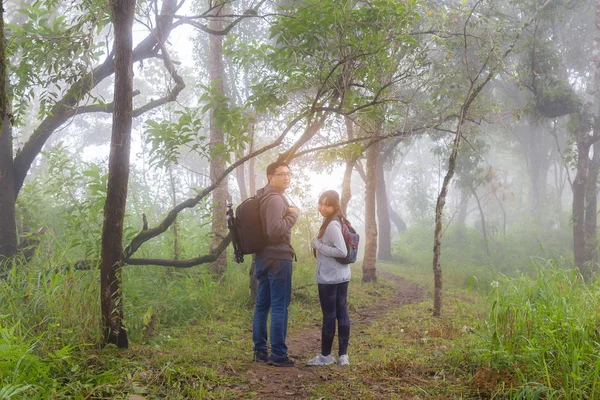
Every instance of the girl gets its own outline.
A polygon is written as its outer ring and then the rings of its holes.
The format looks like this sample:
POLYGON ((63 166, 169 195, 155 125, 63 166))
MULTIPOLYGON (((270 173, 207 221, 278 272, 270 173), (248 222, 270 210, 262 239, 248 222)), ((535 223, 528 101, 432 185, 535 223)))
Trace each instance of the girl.
POLYGON ((342 233, 342 222, 345 217, 340 208, 339 194, 335 191, 331 190, 325 192, 320 196, 318 208, 320 213, 324 218, 318 236, 312 240, 313 254, 317 255, 317 270, 316 279, 318 284, 319 298, 323 314, 322 337, 322 352, 308 362, 307 365, 328 365, 334 363, 334 357, 330 354, 336 330, 336 319, 338 326, 339 354, 338 365, 350 365, 347 353, 350 331, 350 322, 347 309, 347 292, 351 274, 349 265, 344 265, 337 261, 336 257, 344 258, 347 254, 347 249, 342 233))

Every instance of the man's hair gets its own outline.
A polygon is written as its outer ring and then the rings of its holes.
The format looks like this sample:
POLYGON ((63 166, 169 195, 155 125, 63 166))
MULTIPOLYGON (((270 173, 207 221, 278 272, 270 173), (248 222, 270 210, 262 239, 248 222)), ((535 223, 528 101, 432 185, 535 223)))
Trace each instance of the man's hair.
POLYGON ((276 161, 268 165, 267 170, 267 177, 270 175, 274 175, 276 172, 277 168, 284 166, 285 167, 289 168, 289 166, 284 162, 280 161, 276 161))

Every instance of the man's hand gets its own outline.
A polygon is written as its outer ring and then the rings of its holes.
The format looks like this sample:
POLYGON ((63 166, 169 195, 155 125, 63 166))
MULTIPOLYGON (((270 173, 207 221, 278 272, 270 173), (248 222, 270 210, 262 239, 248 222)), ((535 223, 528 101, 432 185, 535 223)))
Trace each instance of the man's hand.
POLYGON ((288 213, 293 213, 291 212, 298 214, 296 215, 300 215, 300 211, 298 207, 292 206, 290 207, 288 207, 288 213))

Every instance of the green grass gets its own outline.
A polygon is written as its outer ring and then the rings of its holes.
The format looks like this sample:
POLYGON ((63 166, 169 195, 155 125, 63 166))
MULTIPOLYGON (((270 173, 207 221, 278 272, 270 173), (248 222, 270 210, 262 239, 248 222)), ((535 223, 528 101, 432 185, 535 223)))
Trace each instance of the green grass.
POLYGON ((589 286, 582 283, 582 278, 576 270, 565 268, 552 261, 534 264, 530 270, 515 278, 504 278, 495 283, 488 302, 490 312, 487 329, 487 356, 496 367, 509 369, 518 379, 520 386, 510 390, 509 398, 522 398, 538 393, 547 398, 576 399, 600 397, 600 339, 598 299, 600 291, 597 285, 589 286))
MULTIPOLYGON (((0 284, 0 301, 4 306, 0 319, 0 398, 49 398, 64 399, 125 398, 134 393, 150 399, 219 398, 260 397, 257 384, 247 372, 251 351, 251 323, 253 307, 248 288, 248 265, 231 264, 224 277, 216 282, 202 267, 177 271, 153 267, 126 267, 124 274, 125 314, 131 346, 127 351, 109 346, 99 351, 100 318, 98 271, 57 270, 59 263, 45 267, 21 266, 0 284), (151 336, 147 338, 144 327, 154 312, 159 316, 151 336)), ((309 391, 312 398, 510 398, 544 398, 567 399, 594 398, 599 396, 600 346, 598 323, 598 286, 584 286, 575 272, 550 261, 535 264, 512 276, 497 273, 491 281, 475 290, 469 283, 477 269, 448 267, 444 271, 444 305, 442 318, 432 318, 432 275, 430 266, 379 262, 378 269, 419 283, 426 289, 423 301, 391 310, 369 323, 352 325, 350 369, 323 369, 326 378, 312 385, 309 391)), ((321 315, 314 278, 314 264, 295 264, 293 297, 290 312, 290 334, 306 329, 319 329, 321 315)), ((350 311, 361 313, 370 307, 390 301, 394 295, 393 283, 383 277, 375 284, 361 284, 360 265, 355 265, 349 301, 350 311)))

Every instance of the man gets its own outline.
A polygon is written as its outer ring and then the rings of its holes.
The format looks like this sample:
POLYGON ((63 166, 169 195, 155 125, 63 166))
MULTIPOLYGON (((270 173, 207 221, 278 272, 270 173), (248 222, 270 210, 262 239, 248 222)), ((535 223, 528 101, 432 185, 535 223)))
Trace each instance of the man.
POLYGON ((289 167, 284 162, 274 162, 267 167, 268 184, 263 188, 257 191, 257 197, 260 202, 260 210, 262 223, 266 238, 266 247, 260 252, 255 254, 255 272, 258 282, 258 290, 253 321, 254 360, 258 362, 266 362, 270 365, 285 367, 291 367, 295 363, 287 355, 286 337, 288 318, 288 307, 291 299, 292 281, 292 260, 295 254, 291 244, 291 229, 295 224, 300 212, 297 207, 291 207, 283 194, 290 184, 291 175, 289 167), (267 346, 267 320, 270 308, 271 312, 271 325, 270 332, 271 354, 269 357, 267 346))

